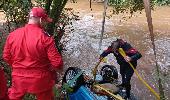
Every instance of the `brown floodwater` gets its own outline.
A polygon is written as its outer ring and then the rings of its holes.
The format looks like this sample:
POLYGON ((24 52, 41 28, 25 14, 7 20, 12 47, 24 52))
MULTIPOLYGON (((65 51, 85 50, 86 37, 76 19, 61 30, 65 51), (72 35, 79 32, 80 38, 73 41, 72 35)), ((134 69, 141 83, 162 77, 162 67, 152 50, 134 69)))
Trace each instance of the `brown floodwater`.
MULTIPOLYGON (((147 82, 152 87, 158 92, 158 84, 156 80, 157 79, 156 72, 156 68, 154 62, 154 57, 151 43, 150 36, 147 24, 145 12, 143 10, 141 14, 139 12, 135 13, 133 17, 129 18, 128 19, 129 15, 126 14, 112 15, 112 8, 108 6, 107 12, 107 16, 111 16, 110 17, 106 17, 106 23, 111 23, 105 25, 104 39, 106 38, 113 37, 117 37, 122 38, 127 41, 129 42, 142 53, 143 57, 139 60, 137 69, 140 74, 147 82)), ((167 7, 155 7, 155 8, 152 12, 153 26, 154 28, 155 40, 157 55, 158 64, 160 65, 161 73, 164 75, 160 77, 163 79, 163 83, 165 91, 166 97, 168 99, 170 99, 169 92, 170 94, 170 89, 169 85, 170 85, 169 79, 170 62, 169 64, 170 57, 169 52, 170 54, 170 45, 169 47, 170 39, 170 7, 165 6, 167 7)), ((76 31, 81 33, 81 31, 87 32, 91 32, 88 30, 94 29, 101 30, 101 25, 97 25, 95 26, 95 24, 102 23, 103 13, 103 4, 101 3, 92 2, 92 11, 90 8, 90 3, 86 0, 77 0, 78 3, 68 3, 66 6, 74 9, 80 17, 80 20, 84 18, 84 16, 88 16, 86 20, 88 20, 88 18, 92 18, 92 20, 96 20, 97 21, 93 22, 94 25, 90 25, 83 30, 78 31, 76 31)), ((152 94, 142 83, 137 77, 134 73, 134 75, 132 78, 132 86, 133 94, 136 95, 137 99, 140 100, 155 100, 155 98, 152 94)), ((94 62, 95 57, 89 57, 82 53, 91 53, 87 55, 93 56, 94 52, 88 52, 87 48, 88 49, 92 51, 92 48, 87 47, 83 46, 87 51, 87 52, 83 51, 81 53, 79 59, 83 59, 83 61, 77 61, 77 63, 72 65, 76 65, 79 66, 78 63, 81 63, 80 66, 88 66, 87 62, 88 63, 92 63, 95 65, 96 62, 94 62), (88 60, 91 59, 92 61, 88 60)), ((99 35, 93 35, 93 33, 89 34, 88 34, 91 38, 92 39, 99 39, 99 35)), ((99 33, 100 35, 100 31, 98 31, 99 33)), ((83 26, 78 26, 81 27, 83 26)))
MULTIPOLYGON (((139 60, 137 70, 144 79, 158 92, 158 86, 156 73, 156 69, 154 63, 154 59, 151 42, 146 20, 145 13, 143 10, 141 14, 135 13, 133 17, 129 19, 129 15, 125 14, 113 15, 112 12, 112 8, 108 6, 107 13, 106 22, 104 35, 104 39, 103 45, 107 45, 107 38, 115 37, 119 37, 129 42, 142 53, 143 57, 139 60)), ((85 69, 91 70, 96 64, 98 60, 99 55, 94 46, 89 42, 95 42, 99 39, 99 35, 101 31, 101 26, 103 15, 103 3, 92 2, 92 11, 90 8, 90 4, 88 0, 75 0, 79 3, 68 3, 65 7, 73 8, 76 14, 80 16, 80 20, 78 24, 72 24, 75 25, 75 32, 73 37, 79 33, 89 37, 89 41, 86 45, 84 40, 80 37, 82 36, 74 38, 74 41, 78 42, 76 38, 81 38, 80 43, 73 45, 69 45, 72 51, 68 53, 68 52, 64 53, 63 56, 65 60, 65 67, 79 67, 85 69), (85 22, 90 20, 93 23, 91 24, 85 22), (79 45, 76 48, 75 45, 79 45)), ((158 60, 162 74, 161 79, 163 79, 163 84, 167 100, 170 100, 170 62, 170 12, 170 7, 156 7, 154 11, 152 11, 153 26, 154 28, 155 40, 157 55, 158 60)), ((134 74, 132 78, 132 93, 136 96, 137 100, 156 100, 154 96, 139 80, 135 74, 134 74)), ((3 13, 0 13, 0 24, 5 22, 3 13)), ((119 65, 114 65, 117 66, 119 65)))

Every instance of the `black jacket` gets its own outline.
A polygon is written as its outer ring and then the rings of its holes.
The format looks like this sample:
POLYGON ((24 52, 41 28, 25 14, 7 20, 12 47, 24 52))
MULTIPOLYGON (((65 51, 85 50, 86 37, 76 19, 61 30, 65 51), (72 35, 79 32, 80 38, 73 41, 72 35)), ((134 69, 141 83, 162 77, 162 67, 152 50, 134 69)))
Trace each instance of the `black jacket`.
POLYGON ((106 57, 108 54, 113 53, 116 58, 117 62, 120 66, 122 65, 126 65, 130 66, 125 60, 122 56, 118 51, 119 48, 122 48, 125 52, 127 56, 131 57, 132 61, 131 62, 136 69, 137 64, 137 60, 141 58, 142 57, 141 53, 140 53, 135 49, 128 43, 123 41, 119 41, 119 44, 116 51, 113 51, 111 46, 108 47, 107 50, 104 51, 101 55, 101 57, 106 57))

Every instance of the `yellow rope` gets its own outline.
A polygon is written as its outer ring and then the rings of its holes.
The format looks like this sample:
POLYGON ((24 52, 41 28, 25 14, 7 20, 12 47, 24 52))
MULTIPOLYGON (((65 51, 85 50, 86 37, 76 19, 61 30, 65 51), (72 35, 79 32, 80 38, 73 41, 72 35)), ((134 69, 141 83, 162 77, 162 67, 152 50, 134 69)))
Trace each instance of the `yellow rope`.
POLYGON ((94 81, 96 78, 97 70, 100 63, 102 62, 106 63, 107 61, 107 59, 105 58, 101 58, 98 63, 97 63, 95 67, 92 71, 93 77, 94 75, 94 81))
POLYGON ((114 98, 118 100, 125 100, 120 96, 116 95, 112 93, 108 90, 99 85, 94 85, 94 87, 98 88, 104 91, 114 98))
POLYGON ((99 61, 95 67, 92 71, 92 73, 94 77, 94 81, 95 81, 97 72, 98 67, 101 62, 103 58, 100 60, 99 61))
MULTIPOLYGON (((153 90, 155 89, 153 89, 147 84, 145 80, 142 79, 140 75, 139 75, 137 71, 134 67, 130 62, 128 62, 129 64, 132 68, 139 79, 141 81, 142 81, 145 86, 157 97, 157 100, 160 100, 160 97, 158 93, 153 90)), ((122 48, 119 48, 119 52, 124 58, 126 55, 126 54, 122 48)))

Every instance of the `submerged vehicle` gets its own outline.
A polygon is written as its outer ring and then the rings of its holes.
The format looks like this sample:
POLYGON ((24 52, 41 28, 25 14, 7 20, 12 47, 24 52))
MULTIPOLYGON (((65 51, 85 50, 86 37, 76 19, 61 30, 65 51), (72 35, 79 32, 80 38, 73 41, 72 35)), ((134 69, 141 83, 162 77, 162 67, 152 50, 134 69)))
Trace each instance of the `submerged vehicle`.
POLYGON ((93 80, 93 79, 88 77, 80 68, 74 67, 69 67, 66 71, 63 78, 62 87, 65 95, 65 99, 68 100, 125 100, 123 99, 126 95, 126 94, 123 88, 119 87, 118 76, 118 72, 115 66, 111 65, 105 65, 101 68, 100 73, 101 79, 99 80, 93 80))

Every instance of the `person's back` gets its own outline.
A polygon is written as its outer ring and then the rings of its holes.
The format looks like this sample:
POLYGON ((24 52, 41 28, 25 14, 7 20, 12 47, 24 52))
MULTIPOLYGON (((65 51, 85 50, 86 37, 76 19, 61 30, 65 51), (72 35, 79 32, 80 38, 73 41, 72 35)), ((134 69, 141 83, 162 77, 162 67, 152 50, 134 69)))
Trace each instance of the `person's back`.
POLYGON ((58 52, 55 45, 54 39, 45 32, 41 26, 41 22, 42 20, 47 21, 50 19, 48 17, 42 8, 41 8, 36 7, 31 10, 30 14, 30 18, 28 24, 25 25, 25 27, 20 28, 10 33, 6 41, 6 43, 4 47, 3 57, 5 61, 9 63, 12 67, 12 85, 10 89, 9 90, 9 98, 11 99, 15 99, 20 100, 25 94, 26 93, 32 93, 36 95, 39 100, 50 100, 53 98, 52 89, 53 85, 54 87, 54 83, 53 74, 54 70, 58 70, 62 68, 62 64, 63 64, 61 56, 58 52))
MULTIPOLYGON (((27 24, 25 27, 21 28, 18 29, 11 33, 10 34, 8 39, 11 46, 11 51, 10 49, 12 55, 11 58, 13 61, 12 65, 13 69, 13 74, 17 74, 19 75, 25 74, 30 75, 25 72, 26 71, 31 73, 31 75, 32 75, 34 71, 44 71, 48 70, 51 65, 51 64, 48 58, 47 50, 50 42, 52 42, 52 37, 48 36, 48 34, 43 31, 38 25, 34 24, 27 24), (23 74, 23 72, 22 70, 25 70, 23 74), (21 71, 21 74, 20 73, 21 71)), ((36 74, 36 72, 34 73, 36 74)))

